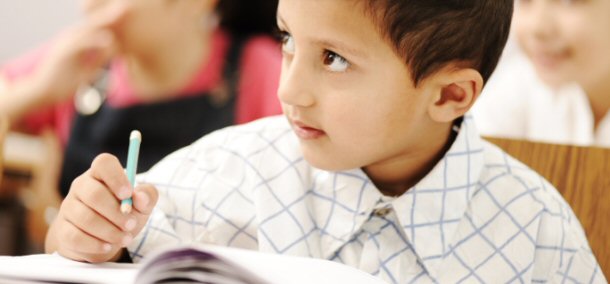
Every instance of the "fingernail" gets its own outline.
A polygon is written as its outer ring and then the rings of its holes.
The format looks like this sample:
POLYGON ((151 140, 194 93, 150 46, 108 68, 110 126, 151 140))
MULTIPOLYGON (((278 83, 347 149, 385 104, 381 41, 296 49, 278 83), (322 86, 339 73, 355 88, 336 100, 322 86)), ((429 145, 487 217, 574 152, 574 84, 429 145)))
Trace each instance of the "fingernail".
POLYGON ((119 192, 119 196, 121 199, 125 199, 131 196, 131 189, 130 191, 129 187, 121 187, 120 191, 119 192))
POLYGON ((110 252, 112 250, 112 246, 110 244, 106 243, 103 246, 103 251, 106 252, 110 252))
POLYGON ((130 231, 134 229, 137 223, 136 222, 135 218, 131 218, 126 222, 125 227, 127 231, 130 231))
POLYGON ((122 242, 123 247, 125 247, 129 245, 133 240, 133 237, 132 236, 128 234, 129 235, 124 236, 122 242))
POLYGON ((149 199, 148 195, 142 192, 140 192, 139 195, 139 201, 141 205, 145 207, 148 206, 150 200, 149 199))

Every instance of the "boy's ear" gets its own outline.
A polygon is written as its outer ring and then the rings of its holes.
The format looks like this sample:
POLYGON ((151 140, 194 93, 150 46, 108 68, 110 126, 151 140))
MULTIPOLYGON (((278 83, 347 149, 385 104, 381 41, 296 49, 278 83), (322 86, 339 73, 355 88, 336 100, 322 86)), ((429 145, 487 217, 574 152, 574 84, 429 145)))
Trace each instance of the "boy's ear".
POLYGON ((435 77, 436 87, 434 90, 434 95, 428 107, 428 112, 433 121, 440 122, 450 122, 463 115, 470 109, 478 97, 483 87, 483 79, 479 72, 473 69, 466 68, 455 70, 447 70, 439 72, 435 77))

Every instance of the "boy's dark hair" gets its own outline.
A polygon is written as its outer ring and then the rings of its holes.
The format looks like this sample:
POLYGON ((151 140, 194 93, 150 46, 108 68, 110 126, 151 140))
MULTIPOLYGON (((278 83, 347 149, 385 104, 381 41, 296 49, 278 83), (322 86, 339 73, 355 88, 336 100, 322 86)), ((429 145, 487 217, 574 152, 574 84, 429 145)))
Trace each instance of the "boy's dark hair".
POLYGON ((460 66, 473 68, 479 71, 485 81, 490 77, 497 64, 508 37, 513 9, 513 0, 369 0, 366 11, 370 13, 374 21, 379 25, 381 32, 394 46, 398 55, 405 59, 412 73, 412 79, 416 85, 427 77, 438 71, 449 63, 456 63, 460 66))
POLYGON ((258 34, 274 35, 277 28, 276 19, 276 12, 278 5, 278 0, 219 0, 217 10, 221 19, 220 26, 234 35, 243 36, 248 36, 258 34))

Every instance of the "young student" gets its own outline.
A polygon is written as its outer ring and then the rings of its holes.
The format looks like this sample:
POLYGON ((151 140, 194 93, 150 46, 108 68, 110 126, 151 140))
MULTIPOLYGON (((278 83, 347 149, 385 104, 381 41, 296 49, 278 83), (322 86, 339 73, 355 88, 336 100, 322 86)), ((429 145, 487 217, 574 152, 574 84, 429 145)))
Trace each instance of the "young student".
POLYGON ((275 117, 217 131, 163 159, 142 177, 132 196, 122 165, 110 154, 98 155, 88 171, 75 180, 47 237, 46 252, 57 252, 71 259, 93 262, 112 261, 122 257, 126 246, 133 261, 139 261, 156 248, 179 243, 197 242, 253 249, 267 252, 329 259, 356 267, 393 283, 422 282, 557 282, 568 279, 577 282, 604 283, 603 275, 591 252, 579 222, 556 190, 537 174, 479 137, 471 117, 467 113, 493 70, 508 36, 513 3, 509 0, 455 2, 422 0, 406 1, 280 0, 277 16, 279 28, 283 31, 283 60, 279 91, 285 117, 275 117), (125 216, 119 212, 119 200, 133 196, 134 212, 125 216))
POLYGON ((265 116, 282 113, 276 96, 281 60, 280 46, 273 38, 277 1, 201 0, 174 1, 158 0, 108 1, 88 0, 82 1, 85 20, 43 48, 7 64, 0 71, 0 81, 4 81, 5 88, 0 91, 0 113, 6 114, 17 128, 37 133, 48 127, 54 129, 66 149, 60 183, 62 194, 67 195, 71 181, 88 168, 94 157, 101 152, 111 152, 125 160, 129 133, 134 128, 146 133, 147 141, 143 146, 140 164, 140 170, 146 170, 163 157, 176 149, 187 145, 208 132, 236 123, 243 123, 265 116), (108 69, 105 76, 98 74, 104 65, 108 69), (81 88, 90 82, 94 89, 81 88))
POLYGON ((474 116, 483 135, 498 136, 555 143, 610 147, 610 61, 610 35, 607 30, 610 26, 610 1, 570 1, 522 0, 517 3, 514 21, 514 35, 519 47, 512 55, 505 56, 476 106, 474 116))

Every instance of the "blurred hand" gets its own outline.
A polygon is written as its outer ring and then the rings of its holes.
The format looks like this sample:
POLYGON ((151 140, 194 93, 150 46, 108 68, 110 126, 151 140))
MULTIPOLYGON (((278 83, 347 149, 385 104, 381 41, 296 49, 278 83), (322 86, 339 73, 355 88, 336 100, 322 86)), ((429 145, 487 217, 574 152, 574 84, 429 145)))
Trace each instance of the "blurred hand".
POLYGON ((68 195, 64 201, 47 237, 47 252, 54 249, 63 256, 77 261, 100 262, 116 260, 123 250, 141 230, 146 223, 158 198, 157 190, 152 185, 138 185, 133 192, 133 211, 128 214, 121 214, 120 209, 120 201, 131 196, 131 190, 126 174, 118 159, 110 154, 101 154, 94 160, 90 169, 82 175, 75 179, 68 195))
POLYGON ((75 93, 79 86, 93 81, 100 70, 112 57, 119 50, 114 30, 119 28, 120 23, 125 17, 130 9, 128 5, 117 2, 119 4, 111 5, 90 16, 87 20, 72 28, 60 37, 55 43, 46 58, 34 75, 33 82, 40 91, 40 99, 46 104, 53 104, 71 98, 75 93))

